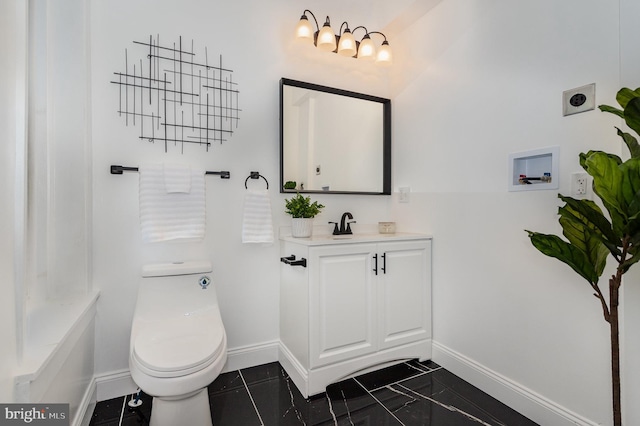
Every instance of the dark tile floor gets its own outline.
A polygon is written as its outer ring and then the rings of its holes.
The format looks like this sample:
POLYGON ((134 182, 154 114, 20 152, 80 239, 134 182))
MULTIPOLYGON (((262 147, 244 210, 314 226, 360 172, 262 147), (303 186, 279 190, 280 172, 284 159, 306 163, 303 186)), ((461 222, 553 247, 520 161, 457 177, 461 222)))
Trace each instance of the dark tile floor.
MULTIPOLYGON (((476 426, 480 425, 501 426, 532 426, 536 424, 433 362, 420 362, 413 360, 327 386, 327 393, 304 399, 278 362, 221 374, 208 388, 214 426, 360 425, 476 426)), ((152 397, 142 395, 143 404, 138 409, 130 409, 127 404, 131 396, 122 397, 98 403, 89 426, 147 425, 151 413, 152 397)))

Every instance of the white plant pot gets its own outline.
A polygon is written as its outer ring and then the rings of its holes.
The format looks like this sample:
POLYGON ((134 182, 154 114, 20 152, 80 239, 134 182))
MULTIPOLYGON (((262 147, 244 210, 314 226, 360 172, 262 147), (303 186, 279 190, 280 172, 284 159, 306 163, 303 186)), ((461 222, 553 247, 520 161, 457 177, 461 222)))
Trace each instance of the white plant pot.
POLYGON ((292 218, 292 237, 310 237, 312 234, 313 218, 292 218))

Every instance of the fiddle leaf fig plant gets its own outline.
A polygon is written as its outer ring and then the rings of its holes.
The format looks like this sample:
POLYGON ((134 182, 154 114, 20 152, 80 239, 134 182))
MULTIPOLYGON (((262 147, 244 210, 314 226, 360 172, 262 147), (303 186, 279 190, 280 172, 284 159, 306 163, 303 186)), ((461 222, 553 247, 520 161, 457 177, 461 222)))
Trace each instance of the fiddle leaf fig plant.
POLYGON ((314 218, 325 206, 315 201, 312 204, 309 196, 305 197, 301 194, 297 192, 296 196, 285 200, 286 213, 291 215, 294 218, 314 218))
MULTIPOLYGON (((623 276, 640 258, 640 146, 635 136, 616 128, 618 134, 629 149, 630 158, 625 161, 615 155, 600 151, 590 151, 579 156, 581 166, 593 179, 593 191, 600 199, 609 216, 607 217, 596 203, 590 200, 567 197, 559 194, 559 198, 566 204, 557 211, 565 240, 558 236, 527 231, 533 246, 547 256, 553 257, 566 264, 586 280, 600 303, 605 321, 609 324, 611 341, 611 354, 613 426, 622 426, 621 403, 619 321, 619 299, 623 276), (608 298, 600 289, 599 282, 610 254, 615 261, 616 269, 608 281, 608 298)), ((640 135, 640 88, 635 90, 624 88, 617 93, 616 99, 621 108, 604 105, 598 106, 601 111, 618 115, 635 133, 640 135)))

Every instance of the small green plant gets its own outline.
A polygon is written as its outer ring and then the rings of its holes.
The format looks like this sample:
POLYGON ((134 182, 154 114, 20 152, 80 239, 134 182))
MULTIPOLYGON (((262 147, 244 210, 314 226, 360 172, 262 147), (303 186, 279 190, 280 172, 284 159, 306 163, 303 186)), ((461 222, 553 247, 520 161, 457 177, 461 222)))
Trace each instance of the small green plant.
MULTIPOLYGON (((607 216, 596 203, 587 199, 577 199, 559 195, 565 205, 559 208, 560 221, 566 241, 558 236, 527 231, 533 245, 543 254, 557 259, 569 266, 589 283, 589 288, 600 303, 605 321, 609 323, 611 340, 612 395, 614 426, 622 426, 621 402, 619 319, 619 301, 623 275, 640 260, 640 145, 634 136, 617 128, 617 133, 629 149, 630 157, 625 161, 616 155, 600 151, 592 151, 580 154, 580 164, 593 179, 593 191, 600 199, 608 214, 607 216), (614 258, 616 265, 615 273, 609 277, 608 299, 598 284, 609 256, 614 258)), ((624 88, 617 93, 616 99, 622 109, 604 105, 598 106, 601 111, 614 114, 623 119, 627 126, 640 135, 640 88, 635 90, 624 88)))
POLYGON ((309 196, 305 197, 299 193, 296 196, 290 199, 285 199, 286 213, 291 215, 294 218, 314 218, 325 206, 315 201, 312 204, 309 196))
POLYGON ((287 190, 292 190, 296 188, 297 184, 295 181, 287 181, 284 185, 284 189, 287 190))

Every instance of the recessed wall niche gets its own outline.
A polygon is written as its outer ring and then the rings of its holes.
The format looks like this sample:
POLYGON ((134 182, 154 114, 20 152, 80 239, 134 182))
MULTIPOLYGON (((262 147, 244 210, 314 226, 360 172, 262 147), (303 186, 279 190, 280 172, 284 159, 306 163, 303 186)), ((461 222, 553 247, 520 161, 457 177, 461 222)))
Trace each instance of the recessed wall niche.
POLYGON ((232 136, 239 123, 239 92, 237 82, 233 81, 233 71, 223 64, 222 55, 210 59, 206 46, 196 53, 193 40, 184 43, 182 37, 172 42, 160 42, 160 36, 149 36, 148 41, 133 41, 132 53, 125 47, 123 72, 114 72, 115 79, 111 82, 119 87, 117 112, 126 126, 132 125, 139 128, 138 139, 162 146, 166 152, 174 148, 183 153, 185 145, 198 145, 208 150, 213 143, 222 143, 232 136))
POLYGON ((558 189, 559 185, 559 146, 549 147, 509 154, 509 160, 508 191, 522 191, 558 189))

